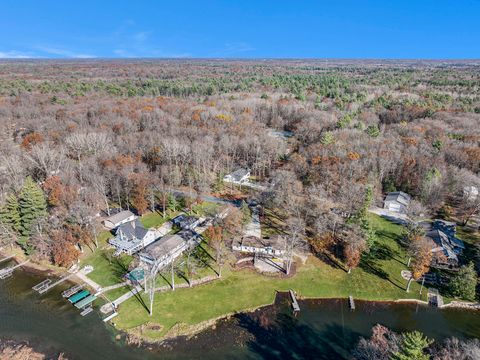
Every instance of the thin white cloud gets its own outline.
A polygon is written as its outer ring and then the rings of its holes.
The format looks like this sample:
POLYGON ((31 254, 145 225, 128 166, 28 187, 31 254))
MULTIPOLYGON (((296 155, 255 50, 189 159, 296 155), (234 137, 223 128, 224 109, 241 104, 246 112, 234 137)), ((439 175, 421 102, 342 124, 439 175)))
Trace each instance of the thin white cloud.
POLYGON ((35 56, 33 53, 16 51, 17 50, 11 50, 7 51, 0 51, 0 58, 3 59, 21 59, 34 58, 35 56))
POLYGON ((226 43, 223 48, 217 51, 212 54, 214 57, 221 56, 221 57, 228 56, 226 57, 231 56, 237 54, 248 52, 255 50, 251 45, 245 42, 235 42, 233 43, 226 43))
POLYGON ((47 46, 38 46, 37 49, 42 52, 46 53, 50 55, 54 55, 69 58, 78 58, 82 59, 87 58, 96 58, 97 56, 95 55, 76 52, 66 49, 59 48, 47 46))

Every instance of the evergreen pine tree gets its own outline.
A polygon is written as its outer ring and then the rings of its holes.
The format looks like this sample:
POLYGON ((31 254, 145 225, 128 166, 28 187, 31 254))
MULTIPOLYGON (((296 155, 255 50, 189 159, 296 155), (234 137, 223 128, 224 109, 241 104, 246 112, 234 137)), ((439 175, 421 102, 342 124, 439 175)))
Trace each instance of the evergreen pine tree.
POLYGON ((7 196, 5 205, 0 209, 0 221, 7 225, 13 230, 17 232, 20 230, 21 223, 18 200, 14 194, 7 196))
POLYGON ((462 266, 456 275, 451 279, 450 284, 450 290, 454 296, 462 299, 474 301, 475 297, 477 282, 477 275, 474 267, 474 263, 470 262, 467 266, 462 266))
POLYGON ((424 353, 424 349, 428 347, 433 341, 424 336, 421 332, 414 331, 412 332, 408 332, 402 335, 402 341, 399 347, 399 351, 392 356, 392 360, 429 360, 430 356, 424 353))
POLYGON ((31 177, 27 177, 23 187, 19 195, 19 210, 21 222, 20 232, 23 237, 29 237, 31 233, 33 224, 39 219, 47 215, 46 209, 47 207, 45 196, 41 188, 35 183, 31 177))
POLYGON ((329 145, 333 143, 335 139, 334 140, 334 135, 329 131, 325 131, 327 132, 323 132, 320 140, 321 144, 327 146, 325 145, 329 145))

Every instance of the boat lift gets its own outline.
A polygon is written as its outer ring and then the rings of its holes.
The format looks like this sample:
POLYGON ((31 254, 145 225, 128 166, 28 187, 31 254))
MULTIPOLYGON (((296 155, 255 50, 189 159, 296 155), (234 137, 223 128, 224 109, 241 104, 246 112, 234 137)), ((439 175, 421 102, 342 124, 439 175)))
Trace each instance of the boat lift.
POLYGON ((16 265, 11 266, 0 270, 0 279, 2 279, 2 280, 10 277, 13 275, 13 271, 18 268, 24 265, 30 261, 28 260, 25 261, 16 265))
POLYGON ((76 285, 71 288, 68 289, 63 292, 62 293, 62 297, 66 298, 70 298, 73 295, 80 291, 84 286, 84 284, 78 284, 80 285, 76 285))
POLYGON ((75 275, 75 273, 71 273, 57 280, 56 282, 52 283, 52 280, 50 279, 45 280, 38 284, 33 287, 32 288, 32 289, 40 294, 44 294, 45 293, 56 286, 66 281, 75 275))

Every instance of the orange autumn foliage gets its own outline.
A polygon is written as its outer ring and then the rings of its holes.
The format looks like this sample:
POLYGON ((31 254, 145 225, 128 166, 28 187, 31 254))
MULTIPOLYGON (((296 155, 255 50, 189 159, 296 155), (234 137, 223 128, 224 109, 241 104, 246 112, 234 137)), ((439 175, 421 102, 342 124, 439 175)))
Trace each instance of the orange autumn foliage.
POLYGON ((42 134, 36 132, 32 132, 24 136, 24 137, 20 146, 24 149, 28 151, 32 149, 30 148, 34 145, 42 143, 44 140, 44 138, 42 134))

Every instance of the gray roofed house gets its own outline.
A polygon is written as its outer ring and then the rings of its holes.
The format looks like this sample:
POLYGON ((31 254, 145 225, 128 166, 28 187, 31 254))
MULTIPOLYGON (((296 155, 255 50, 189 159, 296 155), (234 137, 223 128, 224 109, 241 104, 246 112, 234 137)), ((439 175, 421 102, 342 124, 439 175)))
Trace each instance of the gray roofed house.
POLYGON ((227 182, 237 183, 240 184, 248 181, 248 180, 250 176, 250 172, 248 169, 240 168, 233 172, 224 176, 223 180, 227 182))
POLYGON ((195 217, 183 214, 176 216, 172 221, 172 223, 182 229, 188 229, 193 230, 199 223, 200 221, 201 220, 195 217))
POLYGON ((109 242, 111 245, 117 248, 117 251, 124 252, 130 255, 138 251, 151 243, 155 240, 155 232, 151 230, 145 228, 138 218, 127 223, 121 224, 116 230, 115 234, 115 238, 111 239, 109 242))
POLYGON ((400 191, 395 191, 397 192, 392 192, 388 193, 384 201, 384 208, 390 211, 404 214, 406 213, 411 200, 410 196, 404 192, 400 191))
POLYGON ((145 248, 139 255, 141 261, 150 265, 156 264, 159 269, 169 264, 182 254, 186 249, 197 244, 194 240, 199 236, 194 232, 190 230, 184 230, 174 234, 165 236, 161 238, 145 248))
POLYGON ((136 217, 131 211, 125 210, 119 212, 104 219, 104 226, 109 229, 114 229, 121 225, 122 224, 129 222, 135 219, 136 217))
POLYGON ((430 230, 426 233, 426 237, 431 239, 435 243, 435 247, 431 250, 435 254, 440 254, 443 256, 436 256, 433 263, 438 266, 447 266, 452 267, 458 266, 459 262, 458 256, 462 253, 465 247, 463 242, 455 236, 456 232, 456 224, 442 220, 435 220, 432 224, 430 230))

